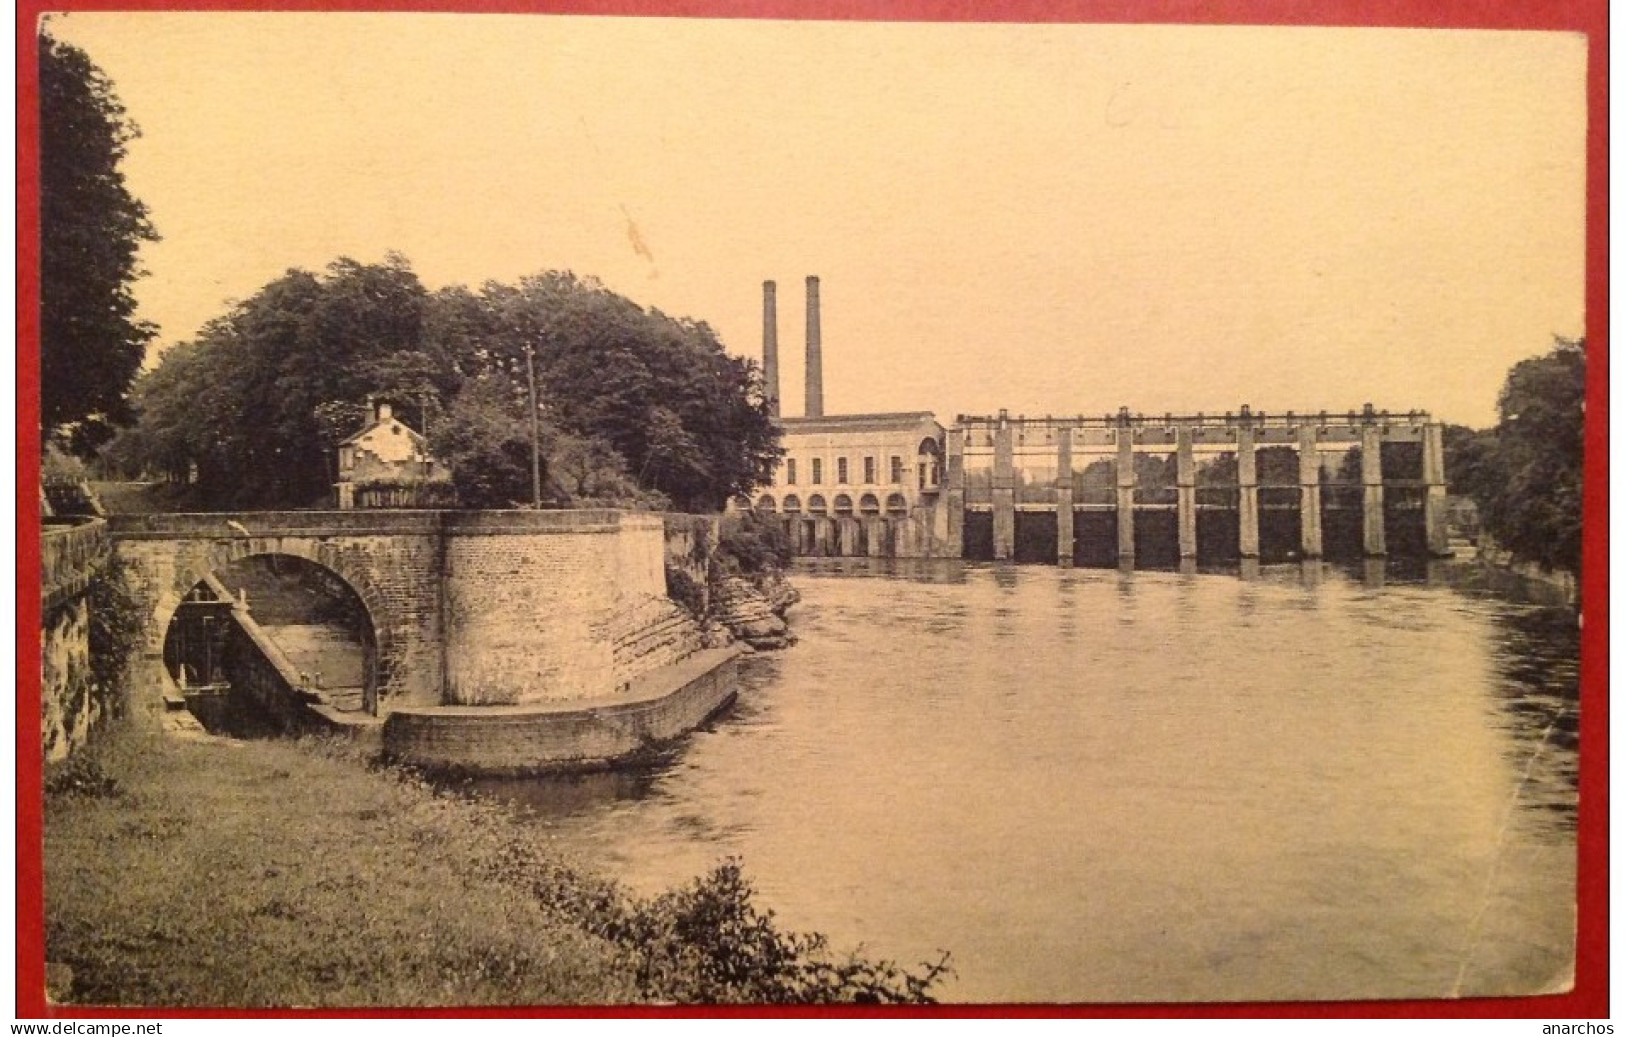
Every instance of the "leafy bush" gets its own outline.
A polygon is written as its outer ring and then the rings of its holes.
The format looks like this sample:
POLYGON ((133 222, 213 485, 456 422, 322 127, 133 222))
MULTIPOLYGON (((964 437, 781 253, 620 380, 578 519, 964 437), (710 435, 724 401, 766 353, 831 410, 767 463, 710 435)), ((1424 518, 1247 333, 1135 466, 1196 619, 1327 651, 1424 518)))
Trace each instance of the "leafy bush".
POLYGON ((652 998, 689 1003, 935 1003, 930 991, 950 970, 946 952, 936 963, 926 963, 922 972, 912 973, 888 961, 872 961, 853 954, 844 958, 831 955, 824 935, 786 932, 776 926, 772 911, 759 911, 752 901, 753 892, 736 859, 728 859, 707 875, 634 907, 621 940, 643 953, 637 979, 652 998))
POLYGON ((99 759, 91 751, 79 751, 58 764, 47 766, 44 776, 44 788, 47 795, 58 796, 112 797, 122 794, 118 780, 106 773, 99 759))
POLYGON ((89 490, 87 469, 81 461, 51 444, 46 447, 41 456, 41 488, 54 513, 59 516, 99 515, 102 511, 89 490))
POLYGON ((449 477, 444 475, 420 476, 391 473, 356 481, 354 487, 356 507, 370 508, 450 508, 457 506, 458 498, 456 489, 449 477))
POLYGON ((428 476, 412 475, 397 472, 385 473, 355 481, 354 485, 357 490, 386 489, 414 489, 450 487, 452 482, 449 476, 437 474, 428 476))
POLYGON ((668 596, 684 608, 697 620, 703 619, 706 611, 706 589, 684 569, 666 566, 666 583, 668 596))
POLYGON ((790 564, 793 552, 789 538, 777 521, 757 515, 753 512, 740 512, 724 516, 720 525, 717 556, 737 572, 745 574, 757 574, 784 568, 790 564))
POLYGON ((90 664, 96 695, 101 706, 113 716, 121 712, 127 667, 142 641, 143 610, 131 584, 128 563, 114 550, 108 554, 91 578, 88 588, 89 625, 88 630, 90 664))

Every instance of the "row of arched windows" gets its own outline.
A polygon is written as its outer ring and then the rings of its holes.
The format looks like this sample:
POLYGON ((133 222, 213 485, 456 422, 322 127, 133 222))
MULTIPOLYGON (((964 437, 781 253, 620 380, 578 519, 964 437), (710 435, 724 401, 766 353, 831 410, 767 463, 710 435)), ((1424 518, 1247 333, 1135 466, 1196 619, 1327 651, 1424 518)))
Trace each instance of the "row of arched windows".
MULTIPOLYGON (((833 514, 837 516, 878 516, 882 514, 881 500, 873 493, 861 494, 855 505, 851 496, 844 493, 833 496, 833 513, 830 504, 823 495, 814 493, 805 501, 805 513, 812 516, 833 514)), ((799 496, 792 493, 782 499, 782 510, 772 494, 762 494, 753 504, 748 498, 738 497, 734 500, 735 508, 765 512, 779 512, 789 515, 803 514, 803 502, 799 496)), ((887 495, 884 506, 884 514, 891 517, 905 517, 909 508, 906 499, 900 492, 887 495)))

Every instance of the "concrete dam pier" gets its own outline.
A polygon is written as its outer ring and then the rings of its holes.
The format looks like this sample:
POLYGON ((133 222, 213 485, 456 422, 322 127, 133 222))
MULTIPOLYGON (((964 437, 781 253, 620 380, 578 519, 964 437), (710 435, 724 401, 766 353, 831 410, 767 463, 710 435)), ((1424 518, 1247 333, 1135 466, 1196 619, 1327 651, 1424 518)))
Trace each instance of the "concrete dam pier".
POLYGON ((1132 416, 1126 411, 1098 418, 960 417, 948 437, 947 537, 949 553, 1015 560, 1085 562, 1088 554, 1122 564, 1161 554, 1160 562, 1204 556, 1320 558, 1327 553, 1328 532, 1337 542, 1333 553, 1366 556, 1449 554, 1441 427, 1423 412, 1379 413, 1368 406, 1364 412, 1268 415, 1241 408, 1240 414, 1132 416))
POLYGON ((1362 411, 1262 413, 1245 406, 1226 414, 1112 414, 1070 417, 960 416, 946 429, 923 414, 781 419, 787 452, 766 492, 732 506, 779 517, 799 555, 943 558, 1091 566, 1168 567, 1246 559, 1277 561, 1321 558, 1442 557, 1450 555, 1442 427, 1423 411, 1393 413, 1366 406, 1362 411))
POLYGON ((287 728, 342 727, 380 737, 385 755, 419 766, 505 772, 605 764, 692 729, 733 700, 736 647, 707 648, 696 620, 666 595, 667 531, 662 516, 611 511, 353 511, 122 516, 109 521, 109 535, 130 564, 147 614, 147 654, 162 659, 177 696, 184 685, 222 681, 242 690, 287 728), (272 606, 235 571, 252 559, 277 559, 316 574, 362 658, 346 670, 358 687, 324 687, 277 645, 274 625, 256 620, 272 606))

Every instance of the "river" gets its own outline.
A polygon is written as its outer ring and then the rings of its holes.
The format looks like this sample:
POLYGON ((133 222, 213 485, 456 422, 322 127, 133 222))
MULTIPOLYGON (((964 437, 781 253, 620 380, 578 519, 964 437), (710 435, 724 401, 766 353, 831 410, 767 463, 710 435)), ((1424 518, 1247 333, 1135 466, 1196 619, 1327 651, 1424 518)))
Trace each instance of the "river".
POLYGON ((1466 567, 1267 566, 1239 575, 839 560, 797 568, 796 647, 746 659, 737 705, 649 766, 630 772, 478 784, 513 805, 549 843, 648 894, 702 872, 727 855, 739 856, 762 901, 789 927, 824 931, 835 945, 911 965, 950 950, 956 974, 938 993, 957 1001, 1295 1000, 1526 993, 1560 988, 1573 969, 1578 638, 1572 613, 1477 584, 1466 567))

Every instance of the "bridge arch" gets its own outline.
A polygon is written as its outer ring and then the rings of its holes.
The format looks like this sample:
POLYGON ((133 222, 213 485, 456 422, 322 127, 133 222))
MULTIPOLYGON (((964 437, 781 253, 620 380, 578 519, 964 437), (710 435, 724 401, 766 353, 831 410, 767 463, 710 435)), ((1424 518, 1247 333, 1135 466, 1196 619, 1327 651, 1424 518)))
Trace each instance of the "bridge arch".
POLYGON ((401 652, 392 629, 394 616, 385 596, 362 565, 352 563, 338 547, 316 539, 289 537, 194 541, 187 542, 191 550, 176 551, 171 578, 164 581, 164 586, 151 588, 152 622, 150 628, 150 650, 164 651, 176 614, 192 591, 234 564, 251 558, 282 556, 300 559, 326 571, 352 594, 364 614, 371 637, 371 661, 367 667, 366 706, 376 712, 380 692, 388 686, 401 652))
POLYGON ((246 594, 250 621, 268 635, 287 664, 338 710, 378 713, 378 620, 354 586, 329 566, 286 551, 255 553, 217 567, 191 588, 174 610, 164 630, 163 659, 171 674, 182 684, 216 683, 228 678, 226 646, 243 617, 233 611, 235 588, 246 594))

